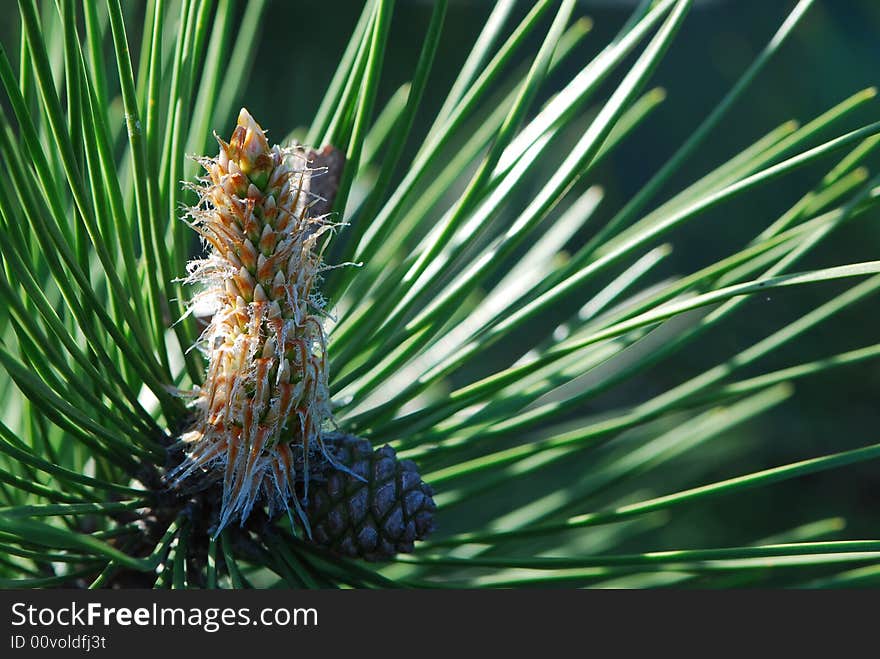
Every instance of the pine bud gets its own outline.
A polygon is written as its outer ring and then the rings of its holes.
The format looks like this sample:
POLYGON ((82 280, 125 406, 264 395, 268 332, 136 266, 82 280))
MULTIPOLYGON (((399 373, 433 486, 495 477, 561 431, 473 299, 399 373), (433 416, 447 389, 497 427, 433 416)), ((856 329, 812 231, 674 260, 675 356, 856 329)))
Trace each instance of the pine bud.
POLYGON ((188 212, 193 226, 210 246, 208 257, 190 262, 188 282, 205 286, 199 297, 211 300, 216 310, 201 340, 208 362, 205 384, 196 392, 196 422, 180 437, 186 458, 167 475, 172 488, 180 486, 190 476, 202 472, 213 472, 222 478, 223 489, 218 532, 233 519, 243 523, 258 500, 266 499, 270 510, 300 510, 296 489, 317 466, 308 461, 329 461, 321 437, 330 418, 325 334, 322 322, 323 301, 315 288, 321 263, 319 239, 331 227, 325 217, 310 213, 312 171, 307 165, 307 149, 270 146, 262 129, 248 112, 242 108, 229 144, 218 138, 220 155, 200 160, 208 174, 201 181, 199 202, 188 212))
POLYGON ((414 462, 398 459, 394 450, 388 444, 374 451, 368 440, 340 433, 326 436, 325 442, 335 461, 348 470, 330 469, 325 480, 311 483, 306 511, 311 527, 313 541, 345 556, 375 561, 390 559, 397 553, 413 551, 415 541, 424 539, 434 528, 435 507, 432 488, 422 480, 414 462))

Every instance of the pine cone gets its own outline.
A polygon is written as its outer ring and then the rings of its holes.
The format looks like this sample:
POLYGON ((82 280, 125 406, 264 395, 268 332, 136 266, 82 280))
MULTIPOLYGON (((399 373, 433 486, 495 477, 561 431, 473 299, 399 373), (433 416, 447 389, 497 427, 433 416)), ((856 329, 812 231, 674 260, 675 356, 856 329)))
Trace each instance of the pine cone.
POLYGON ((353 474, 331 468, 325 481, 311 483, 306 511, 311 525, 313 541, 342 555, 374 561, 391 559, 397 552, 412 552, 415 540, 422 540, 433 530, 435 506, 432 488, 423 481, 413 460, 399 460, 393 448, 387 445, 374 451, 368 441, 351 435, 339 434, 325 437, 325 444, 335 455, 336 460, 353 474))

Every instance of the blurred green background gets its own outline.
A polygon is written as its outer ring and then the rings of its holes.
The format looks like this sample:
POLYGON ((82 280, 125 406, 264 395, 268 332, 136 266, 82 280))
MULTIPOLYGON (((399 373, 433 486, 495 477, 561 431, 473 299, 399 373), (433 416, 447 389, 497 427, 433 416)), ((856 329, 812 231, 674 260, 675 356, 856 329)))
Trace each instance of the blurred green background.
MULTIPOLYGON (((774 33, 796 2, 779 0, 718 0, 696 4, 651 83, 668 90, 667 100, 587 183, 601 184, 606 193, 593 228, 625 203, 713 108, 774 33)), ((789 118, 804 123, 860 89, 880 83, 880 4, 875 0, 818 0, 774 59, 706 143, 664 192, 664 199, 789 118)), ((675 489, 878 441, 880 362, 874 361, 800 381, 791 400, 677 461, 675 479, 665 484, 666 471, 638 484, 657 495, 675 489)), ((711 545, 733 544, 830 516, 845 515, 850 537, 876 537, 880 518, 880 470, 868 463, 749 492, 747 501, 728 498, 687 508, 650 531, 652 546, 711 545)), ((300 0, 273 3, 245 100, 264 126, 293 127, 310 121, 363 4, 358 2, 300 0)), ((582 412, 592 413, 644 400, 729 357, 849 285, 832 284, 787 291, 751 301, 723 327, 706 335, 688 350, 623 387, 611 391, 582 412)), ((832 160, 801 170, 744 198, 705 214, 672 236, 675 248, 664 272, 690 272, 709 262, 731 241, 741 246, 799 198, 834 164, 832 160)), ((742 376, 787 366, 878 341, 878 301, 869 300, 832 319, 742 376)), ((449 88, 492 7, 491 1, 450 1, 443 39, 415 134, 423 135, 449 88)), ((411 74, 431 8, 428 1, 399 1, 396 5, 379 107, 411 74)), ((577 12, 594 20, 593 31, 546 87, 546 97, 562 86, 614 36, 636 2, 582 0, 577 12)), ((801 265, 803 269, 878 258, 880 213, 874 212, 845 227, 801 265)), ((846 130, 880 119, 880 105, 876 100, 851 116, 846 130)), ((514 484, 497 498, 498 512, 508 509, 512 499, 529 497, 524 484, 514 484)), ((547 479, 578 478, 589 463, 548 471, 547 479)), ((609 501, 627 494, 630 482, 607 494, 609 501)), ((515 14, 524 15, 532 3, 521 2, 515 14)), ((547 176, 556 163, 547 162, 547 176)), ((572 300, 573 311, 583 300, 572 300)), ((501 349, 517 350, 510 342, 501 349)))
MULTIPOLYGON (((625 203, 713 108, 781 24, 796 2, 788 0, 698 0, 650 85, 667 89, 666 100, 580 189, 596 183, 606 191, 598 215, 587 227, 595 229, 625 203)), ((793 35, 701 149, 655 201, 660 202, 788 119, 807 121, 859 90, 880 83, 880 3, 876 0, 817 0, 793 35)), ((675 461, 675 473, 657 469, 635 484, 626 481, 604 495, 607 500, 662 493, 878 441, 880 361, 833 371, 798 383, 795 398, 675 461)), ((840 515, 846 518, 849 537, 876 537, 880 518, 880 469, 871 462, 749 492, 746 500, 727 498, 683 508, 674 517, 653 520, 637 548, 734 545, 815 520, 840 515)), ((260 43, 248 84, 238 97, 276 139, 308 122, 314 114, 363 5, 349 0, 269 1, 260 43)), ((792 289, 751 300, 730 320, 682 353, 597 399, 579 414, 600 414, 603 410, 643 401, 724 360, 851 284, 829 284, 792 289)), ((655 277, 694 270, 743 245, 805 193, 835 162, 828 159, 706 213, 671 236, 675 251, 655 277)), ((441 44, 414 134, 423 137, 492 7, 491 1, 451 1, 441 44)), ((850 308, 763 362, 744 377, 875 343, 878 339, 877 299, 850 308)), ((397 0, 378 108, 411 76, 432 8, 429 0, 397 0)), ((593 30, 545 87, 541 103, 568 81, 615 35, 636 3, 622 0, 581 0, 577 12, 594 20, 593 30)), ((879 212, 875 211, 844 227, 799 266, 803 269, 877 259, 880 252, 879 212)), ((547 490, 546 483, 515 483, 478 513, 485 518, 531 496, 530 488, 547 490)), ((546 470, 557 488, 589 471, 589 461, 546 470)), ((849 117, 839 132, 880 119, 880 103, 875 100, 849 117)), ((457 510, 458 517, 443 519, 444 527, 467 528, 471 521, 468 511, 457 510)), ((520 350, 514 340, 502 345, 495 363, 506 363, 520 350)), ((7 21, 0 28, 3 43, 15 43, 17 26, 7 21)), ((143 14, 143 2, 128 2, 132 26, 143 14)), ((507 24, 513 26, 532 4, 522 1, 507 24)), ((547 160, 537 178, 546 180, 559 160, 547 160)), ((213 128, 227 135, 235 117, 213 128)), ((586 291, 570 305, 574 312, 592 292, 586 291)), ((470 376, 494 367, 488 362, 475 365, 470 376)), ((610 91, 619 78, 610 78, 604 88, 610 91)), ((141 38, 135 29, 129 36, 133 44, 141 38)), ((576 236, 571 249, 590 236, 576 236)), ((545 331, 551 331, 557 319, 549 319, 545 331)), ((419 144, 411 141, 410 156, 419 144)))

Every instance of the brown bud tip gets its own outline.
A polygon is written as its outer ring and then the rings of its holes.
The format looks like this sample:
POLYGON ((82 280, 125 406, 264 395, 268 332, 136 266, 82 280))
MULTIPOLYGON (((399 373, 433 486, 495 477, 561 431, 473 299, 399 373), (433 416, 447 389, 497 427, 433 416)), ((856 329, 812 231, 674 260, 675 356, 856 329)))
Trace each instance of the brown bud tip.
POLYGON ((267 139, 263 130, 246 109, 242 108, 238 116, 237 125, 230 142, 231 155, 237 162, 239 168, 259 190, 263 188, 274 165, 267 139))
POLYGON ((336 197, 345 163, 345 156, 343 152, 331 145, 325 145, 319 152, 313 149, 308 152, 309 165, 316 172, 310 180, 310 192, 317 198, 312 204, 311 214, 313 217, 325 215, 331 212, 336 197))

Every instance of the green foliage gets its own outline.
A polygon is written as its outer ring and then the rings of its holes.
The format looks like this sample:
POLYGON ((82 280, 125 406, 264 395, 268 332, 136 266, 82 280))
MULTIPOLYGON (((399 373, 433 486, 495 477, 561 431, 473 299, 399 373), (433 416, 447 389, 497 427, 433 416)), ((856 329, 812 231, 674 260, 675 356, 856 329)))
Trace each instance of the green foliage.
POLYGON ((838 229, 877 207, 880 182, 863 164, 880 142, 880 121, 845 133, 844 121, 876 96, 873 87, 858 93, 802 126, 785 122, 663 201, 659 197, 740 100, 813 3, 801 0, 738 81, 638 193, 601 226, 589 225, 602 198, 597 167, 663 103, 665 92, 647 84, 688 16, 689 0, 643 1, 614 39, 564 86, 551 85, 592 24, 576 17, 574 0, 536 2, 519 24, 510 25, 514 2, 499 0, 425 136, 413 132, 443 34, 446 1, 435 1, 410 82, 376 107, 389 36, 395 28, 393 0, 368 0, 305 138, 312 145, 333 144, 347 156, 334 211, 345 224, 326 255, 330 264, 353 264, 327 270, 323 290, 333 309, 328 345, 336 417, 340 427, 415 460, 437 494, 439 529, 430 540, 387 564, 369 566, 334 555, 302 538, 285 521, 270 521, 208 537, 193 506, 171 505, 161 482, 168 447, 186 422, 185 392, 200 384, 204 371, 195 319, 184 314, 186 262, 197 249, 181 216, 198 166, 186 154, 213 152, 210 130, 225 134, 252 66, 284 73, 283 61, 254 61, 260 23, 271 19, 271 3, 255 0, 242 9, 229 0, 152 0, 139 4, 20 0, 20 43, 0 43, 0 163, 0 363, 0 586, 13 587, 153 585, 157 587, 744 586, 840 586, 879 582, 880 540, 846 538, 840 517, 789 528, 781 515, 773 537, 753 537, 733 547, 653 546, 647 530, 716 497, 737 498, 748 509, 750 490, 880 458, 880 443, 720 479, 703 445, 722 437, 737 442, 735 429, 795 395, 792 382, 879 356, 880 345, 803 357, 790 367, 745 375, 747 369, 880 289, 880 260, 801 270, 797 264, 838 229), (598 397, 686 351, 736 314, 748 320, 750 297, 813 287, 828 300, 731 356, 721 344, 711 348, 713 367, 633 406, 614 407, 598 397), (693 272, 659 276, 678 229, 765 186, 785 186, 788 173, 807 166, 823 169, 817 183, 783 214, 763 217, 761 232, 693 272), (571 131, 580 131, 574 147, 558 156, 571 131), (590 235, 572 254, 566 249, 577 235, 590 235))

